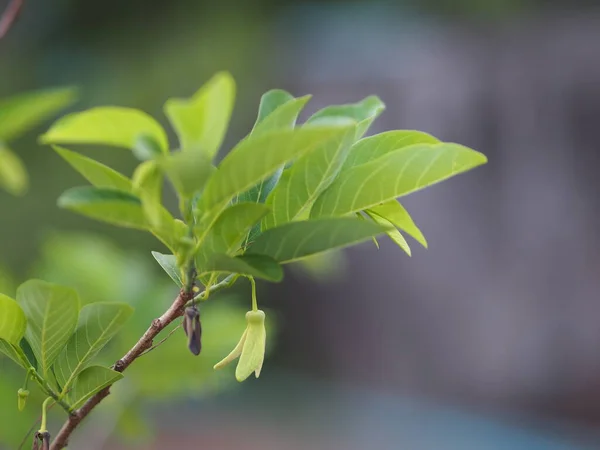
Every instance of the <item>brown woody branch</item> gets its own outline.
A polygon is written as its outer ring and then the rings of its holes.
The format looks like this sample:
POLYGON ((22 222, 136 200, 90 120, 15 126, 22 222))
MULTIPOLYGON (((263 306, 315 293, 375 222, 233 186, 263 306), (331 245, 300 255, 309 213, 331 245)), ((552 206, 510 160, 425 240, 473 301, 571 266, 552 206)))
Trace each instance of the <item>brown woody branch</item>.
MULTIPOLYGON (((118 372, 123 372, 139 357, 148 349, 152 347, 154 338, 167 326, 183 314, 186 303, 192 299, 194 294, 190 290, 182 289, 177 297, 167 311, 161 316, 153 321, 150 326, 134 346, 120 359, 114 364, 113 369, 118 372)), ((110 394, 110 386, 95 394, 78 409, 72 412, 50 446, 50 450, 60 450, 67 446, 68 440, 72 433, 99 403, 110 394)))
POLYGON ((0 39, 4 37, 8 32, 16 20, 24 4, 24 0, 12 0, 8 5, 5 11, 0 19, 0 39))

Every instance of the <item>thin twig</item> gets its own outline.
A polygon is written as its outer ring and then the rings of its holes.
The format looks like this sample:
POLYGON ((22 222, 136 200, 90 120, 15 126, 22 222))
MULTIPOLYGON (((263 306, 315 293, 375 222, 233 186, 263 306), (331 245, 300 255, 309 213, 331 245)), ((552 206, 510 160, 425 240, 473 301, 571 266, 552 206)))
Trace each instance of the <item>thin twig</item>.
MULTIPOLYGON (((184 310, 187 303, 192 301, 194 295, 192 291, 192 285, 188 283, 187 289, 182 289, 167 311, 158 318, 154 320, 146 331, 131 349, 120 359, 113 365, 113 369, 118 372, 123 372, 138 358, 152 347, 154 338, 164 329, 175 320, 183 315, 184 310)), ((100 402, 110 394, 110 385, 97 393, 89 399, 78 409, 72 412, 50 446, 50 450, 62 450, 67 444, 72 433, 100 402)), ((213 292, 229 286, 230 278, 227 283, 222 282, 209 288, 208 291, 213 292)), ((193 266, 187 276, 193 278, 193 266)), ((206 296, 209 293, 205 291, 196 297, 206 296)))
POLYGON ((24 4, 24 0, 12 0, 7 7, 5 11, 0 19, 0 39, 4 37, 8 32, 16 20, 24 4))
POLYGON ((145 355, 158 347, 170 338, 181 326, 181 324, 179 324, 170 331, 167 336, 160 341, 156 344, 152 345, 152 346, 142 353, 141 352, 140 357, 145 355))

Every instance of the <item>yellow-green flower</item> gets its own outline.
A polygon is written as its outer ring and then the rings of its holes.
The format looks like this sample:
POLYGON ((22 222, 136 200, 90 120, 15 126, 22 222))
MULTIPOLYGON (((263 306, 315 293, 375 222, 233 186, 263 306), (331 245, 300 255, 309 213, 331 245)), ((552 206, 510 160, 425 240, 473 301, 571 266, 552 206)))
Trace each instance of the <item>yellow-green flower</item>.
POLYGON ((214 366, 215 369, 220 369, 239 357, 239 361, 235 373, 236 378, 239 382, 244 381, 253 371, 258 379, 263 365, 266 343, 265 314, 262 310, 256 310, 246 312, 247 326, 240 340, 232 352, 221 361, 214 366))

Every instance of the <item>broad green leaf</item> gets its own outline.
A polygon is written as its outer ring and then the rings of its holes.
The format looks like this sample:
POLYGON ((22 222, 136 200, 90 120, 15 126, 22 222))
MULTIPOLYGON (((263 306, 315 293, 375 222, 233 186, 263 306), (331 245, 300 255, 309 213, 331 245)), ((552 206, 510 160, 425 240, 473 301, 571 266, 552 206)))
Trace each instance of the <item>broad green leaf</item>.
POLYGON ((0 141, 8 142, 50 116, 72 103, 76 98, 76 90, 72 88, 57 88, 22 94, 0 101, 0 141))
POLYGON ((295 261, 310 255, 316 254, 333 249, 345 247, 361 242, 386 231, 386 229, 374 223, 354 218, 331 218, 305 221, 292 222, 267 230, 260 235, 247 251, 247 255, 254 254, 260 254, 269 256, 281 263, 287 263, 295 261))
POLYGON ((438 139, 424 132, 408 130, 396 130, 385 132, 359 140, 351 149, 344 165, 344 170, 373 161, 384 155, 399 149, 416 144, 436 144, 441 142, 438 139))
POLYGON ((243 192, 270 175, 287 162, 313 150, 329 139, 333 138, 346 130, 339 127, 320 127, 314 126, 291 130, 282 130, 264 134, 257 137, 250 137, 240 142, 223 160, 216 171, 208 181, 203 194, 202 199, 204 210, 215 216, 239 193, 243 192))
POLYGON ((200 276, 211 272, 224 273, 234 273, 263 279, 274 282, 278 282, 282 280, 283 276, 283 271, 280 265, 273 259, 264 255, 244 255, 233 257, 223 254, 212 254, 202 270, 198 272, 200 276))
POLYGON ((163 217, 162 210, 162 196, 163 174, 159 166, 155 160, 149 160, 139 164, 134 173, 132 179, 133 188, 133 193, 139 197, 141 202, 143 211, 148 222, 153 226, 160 226, 163 217))
POLYGON ((374 222, 390 229, 386 233, 394 243, 395 243, 411 257, 411 251, 409 246, 405 239, 399 231, 395 228, 391 222, 384 218, 374 213, 367 209, 366 213, 374 222))
POLYGON ((167 175, 178 193, 184 198, 190 198, 197 192, 201 191, 212 173, 215 169, 210 160, 204 153, 196 152, 184 152, 180 151, 167 155, 159 160, 160 165, 167 175))
MULTIPOLYGON (((263 204, 257 203, 245 203, 237 203, 229 207, 222 212, 206 235, 206 237, 196 257, 196 262, 197 268, 202 269, 206 264, 211 254, 220 253, 231 255, 237 252, 241 247, 248 232, 263 216, 269 212, 269 208, 263 204)), ((197 234, 201 234, 201 230, 197 230, 197 234)))
POLYGON ((117 381, 123 378, 123 374, 101 366, 90 366, 82 371, 77 378, 73 386, 73 389, 68 393, 67 398, 73 410, 78 408, 87 400, 101 390, 113 384, 117 381))
POLYGON ((79 300, 77 294, 73 289, 39 280, 30 280, 20 285, 17 291, 17 301, 23 310, 27 318, 27 327, 25 336, 33 351, 38 363, 38 369, 46 378, 50 368, 75 330, 79 311, 79 300))
POLYGON ((39 138, 41 142, 47 144, 97 144, 131 149, 135 147, 139 138, 144 135, 155 141, 163 152, 168 152, 168 141, 165 132, 158 122, 146 113, 131 108, 107 106, 93 108, 80 112, 67 115, 55 122, 47 132, 39 138))
POLYGON ((0 294, 0 337, 11 344, 18 345, 22 337, 24 336, 27 325, 27 320, 25 314, 17 302, 11 298, 3 294, 0 294))
POLYGON ((394 199, 379 205, 374 206, 369 209, 372 212, 390 221, 396 227, 405 232, 426 248, 427 248, 427 242, 421 231, 416 225, 408 212, 398 201, 394 199))
POLYGON ((149 135, 141 134, 143 135, 138 136, 132 149, 132 152, 137 159, 141 161, 145 161, 154 159, 162 155, 163 151, 161 148, 159 143, 149 135))
POLYGON ((78 213, 97 220, 124 227, 147 230, 149 226, 145 217, 141 202, 139 198, 130 193, 114 189, 89 187, 77 187, 66 190, 58 199, 58 206, 78 213))
POLYGON ((12 344, 8 342, 2 338, 0 338, 0 353, 3 353, 11 359, 16 363, 22 367, 27 370, 31 365, 28 361, 26 356, 21 348, 18 344, 12 344))
POLYGON ((319 195, 332 183, 339 172, 350 148, 354 141, 356 130, 354 124, 346 127, 344 133, 340 133, 336 137, 325 142, 313 151, 301 157, 289 168, 285 171, 290 173, 282 178, 271 194, 269 201, 271 212, 262 222, 262 230, 267 229, 284 223, 307 218, 313 204, 319 195))
POLYGON ((355 138, 360 139, 366 132, 374 120, 382 113, 385 108, 384 103, 376 96, 369 96, 356 103, 343 105, 335 105, 326 107, 318 111, 309 118, 307 123, 314 122, 325 118, 340 117, 349 117, 357 122, 355 138))
POLYGON ((158 263, 163 269, 170 277, 180 288, 183 287, 183 281, 181 278, 180 271, 177 265, 176 257, 174 255, 170 255, 162 254, 158 252, 152 250, 152 255, 158 263))
POLYGON ((231 75, 225 72, 220 72, 199 89, 190 99, 170 99, 165 103, 164 110, 179 138, 180 148, 184 151, 201 151, 210 161, 216 155, 221 145, 227 130, 235 99, 235 83, 231 75))
POLYGON ((85 306, 81 309, 76 330, 54 364, 54 372, 64 394, 70 387, 75 378, 124 325, 133 313, 133 308, 127 304, 119 303, 93 303, 85 306))
POLYGON ((370 208, 379 204, 424 188, 485 163, 487 159, 484 155, 469 148, 454 143, 441 143, 439 144, 416 144, 387 154, 373 161, 342 172, 334 182, 316 201, 311 212, 311 217, 322 217, 341 216, 370 208))
POLYGON ((99 162, 59 146, 53 146, 51 147, 79 173, 95 187, 102 187, 118 189, 124 191, 130 192, 132 188, 132 183, 128 178, 111 168, 99 162))
POLYGON ((13 195, 22 195, 26 192, 28 185, 28 177, 27 172, 22 162, 19 157, 0 142, 0 186, 13 195))
MULTIPOLYGON (((309 100, 310 96, 295 98, 285 91, 281 90, 271 90, 264 94, 261 99, 258 116, 255 124, 251 133, 254 137, 277 130, 290 129, 294 129, 298 115, 309 100)), ((242 202, 255 202, 264 203, 267 197, 277 184, 285 167, 283 165, 278 168, 274 174, 261 181, 250 189, 238 195, 237 201, 242 202)))
MULTIPOLYGON (((378 250, 380 248, 379 243, 376 236, 373 236, 371 239, 378 250)), ((363 220, 367 220, 367 218, 361 213, 363 212, 356 212, 355 214, 358 219, 363 220)))

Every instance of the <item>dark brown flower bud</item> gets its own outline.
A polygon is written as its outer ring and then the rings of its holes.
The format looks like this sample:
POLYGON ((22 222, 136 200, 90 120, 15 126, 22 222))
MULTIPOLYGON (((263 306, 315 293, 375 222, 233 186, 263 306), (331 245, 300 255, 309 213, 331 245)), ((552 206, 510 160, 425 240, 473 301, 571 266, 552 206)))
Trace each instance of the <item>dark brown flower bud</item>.
POLYGON ((199 355, 201 351, 201 332, 200 313, 195 305, 185 309, 183 321, 183 328, 188 338, 188 347, 194 355, 199 355))

